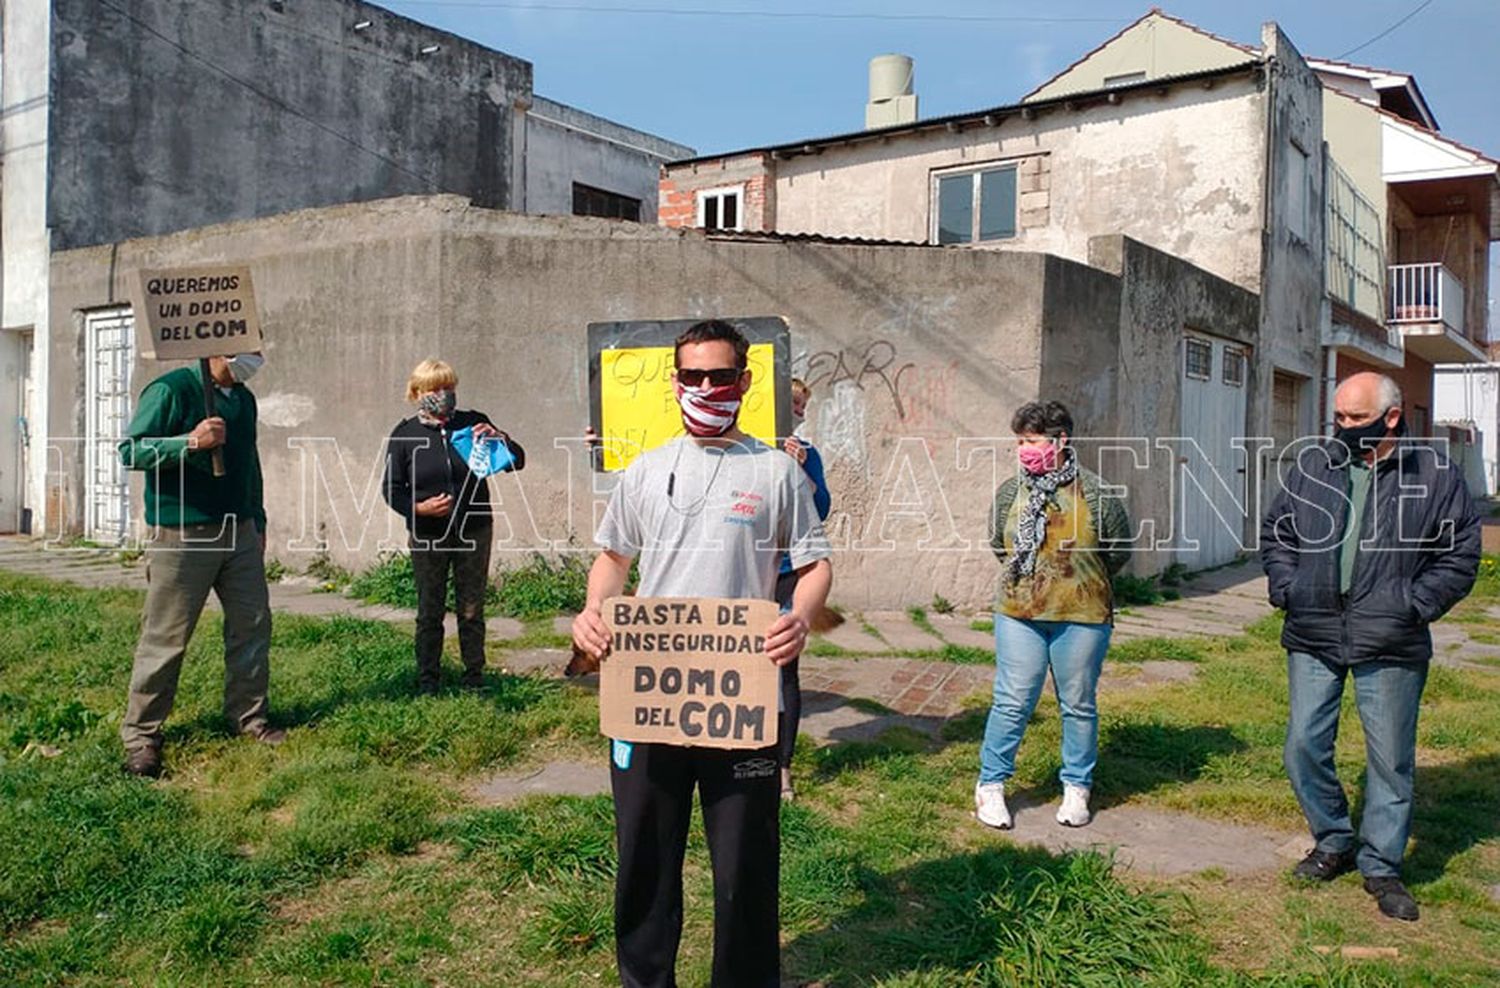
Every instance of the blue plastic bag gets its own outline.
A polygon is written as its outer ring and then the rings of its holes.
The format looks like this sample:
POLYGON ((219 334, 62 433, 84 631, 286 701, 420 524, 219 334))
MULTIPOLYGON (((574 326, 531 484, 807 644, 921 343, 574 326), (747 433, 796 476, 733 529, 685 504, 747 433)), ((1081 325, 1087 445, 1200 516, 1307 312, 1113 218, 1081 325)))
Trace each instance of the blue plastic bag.
POLYGON ((449 438, 450 445, 466 462, 471 472, 477 477, 483 478, 503 471, 515 463, 515 458, 505 442, 497 435, 487 435, 476 438, 472 426, 453 432, 449 438))

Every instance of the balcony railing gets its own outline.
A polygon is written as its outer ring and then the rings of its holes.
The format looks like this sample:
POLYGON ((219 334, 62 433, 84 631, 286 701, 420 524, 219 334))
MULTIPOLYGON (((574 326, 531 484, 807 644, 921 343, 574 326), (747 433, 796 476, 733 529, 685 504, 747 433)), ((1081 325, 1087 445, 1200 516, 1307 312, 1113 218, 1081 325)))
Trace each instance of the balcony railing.
POLYGON ((1465 299, 1463 286, 1447 268, 1439 263, 1392 265, 1388 272, 1390 322, 1397 325, 1442 323, 1460 336, 1465 336, 1465 299))

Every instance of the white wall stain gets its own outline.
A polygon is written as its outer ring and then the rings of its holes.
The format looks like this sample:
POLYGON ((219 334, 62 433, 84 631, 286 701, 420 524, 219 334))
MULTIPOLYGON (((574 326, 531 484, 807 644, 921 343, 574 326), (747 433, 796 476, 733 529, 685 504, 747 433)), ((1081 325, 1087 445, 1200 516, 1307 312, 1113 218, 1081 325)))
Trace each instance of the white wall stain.
POLYGON ((299 426, 313 418, 317 412, 317 407, 313 398, 301 394, 277 392, 257 397, 259 419, 262 423, 279 428, 291 428, 299 426))
POLYGON ((865 395, 856 382, 847 380, 835 383, 827 399, 816 402, 817 431, 812 438, 827 462, 848 462, 862 475, 868 470, 865 423, 866 413, 865 395))

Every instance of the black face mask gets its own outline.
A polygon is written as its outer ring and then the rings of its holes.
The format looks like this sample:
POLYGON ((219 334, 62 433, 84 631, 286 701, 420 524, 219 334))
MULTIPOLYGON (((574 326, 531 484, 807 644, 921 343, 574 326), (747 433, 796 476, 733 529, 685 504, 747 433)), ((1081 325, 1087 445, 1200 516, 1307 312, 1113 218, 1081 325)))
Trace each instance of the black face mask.
MULTIPOLYGON (((1334 439, 1344 445, 1352 456, 1362 456, 1387 435, 1387 430, 1384 412, 1383 414, 1365 425, 1340 427, 1335 430, 1334 439)), ((1401 429, 1402 420, 1398 420, 1397 427, 1392 431, 1399 435, 1401 429)))

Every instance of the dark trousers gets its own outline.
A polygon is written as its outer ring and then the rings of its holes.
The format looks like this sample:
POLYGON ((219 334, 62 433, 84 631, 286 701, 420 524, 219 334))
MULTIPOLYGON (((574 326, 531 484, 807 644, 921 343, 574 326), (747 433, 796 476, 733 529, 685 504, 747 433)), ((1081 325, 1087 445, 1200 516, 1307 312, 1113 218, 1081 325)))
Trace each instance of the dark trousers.
POLYGON ((734 751, 635 743, 628 769, 611 764, 619 862, 616 884, 615 921, 619 975, 624 988, 676 988, 675 964, 683 921, 682 870, 695 784, 699 790, 714 879, 714 943, 711 984, 716 988, 776 988, 779 984, 779 797, 775 748, 734 751))
POLYGON ((778 758, 780 767, 789 769, 792 763, 797 733, 799 729, 802 704, 799 671, 800 657, 781 667, 781 691, 783 703, 778 730, 778 758))
MULTIPOLYGON (((779 715, 778 738, 778 758, 780 767, 787 768, 791 766, 797 733, 799 729, 802 705, 799 670, 800 656, 781 668, 781 683, 782 709, 779 715)), ((776 600, 783 613, 789 611, 798 578, 796 572, 784 572, 779 575, 775 591, 776 600)))
POLYGON ((448 574, 452 571, 460 652, 465 669, 475 673, 485 666, 485 633, 484 610, 492 542, 492 525, 464 525, 466 540, 454 533, 428 540, 412 539, 411 556, 418 600, 414 648, 419 681, 423 686, 437 686, 444 633, 443 622, 447 608, 448 574))

